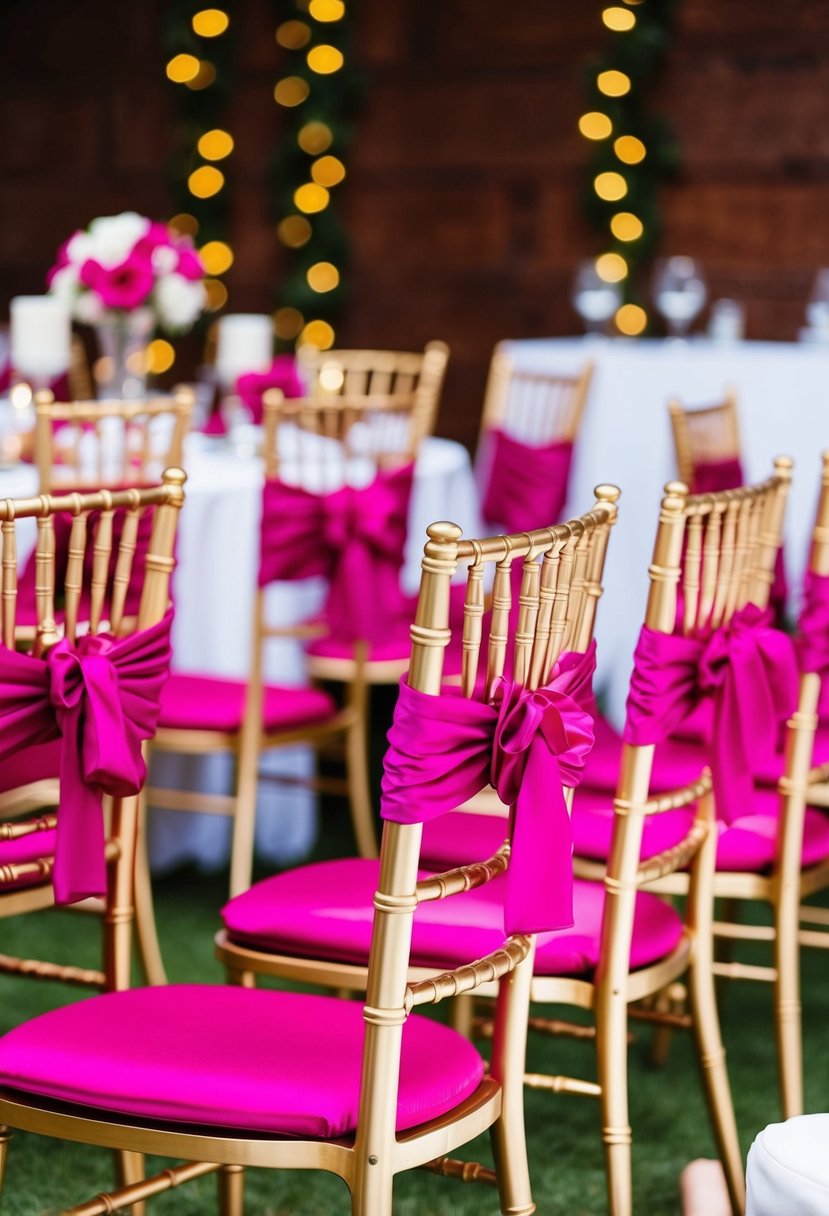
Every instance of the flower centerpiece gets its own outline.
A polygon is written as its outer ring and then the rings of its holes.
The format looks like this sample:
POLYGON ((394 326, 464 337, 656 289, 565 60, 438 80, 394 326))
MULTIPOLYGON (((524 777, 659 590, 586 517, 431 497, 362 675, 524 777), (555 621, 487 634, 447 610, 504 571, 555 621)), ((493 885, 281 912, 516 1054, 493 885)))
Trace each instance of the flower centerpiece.
POLYGON ((48 274, 49 291, 63 300, 75 320, 96 327, 102 351, 111 361, 112 375, 107 388, 114 396, 141 396, 146 359, 141 355, 154 328, 173 335, 189 330, 205 308, 204 268, 190 238, 132 211, 94 219, 86 230, 78 230, 60 247, 56 263, 48 274))

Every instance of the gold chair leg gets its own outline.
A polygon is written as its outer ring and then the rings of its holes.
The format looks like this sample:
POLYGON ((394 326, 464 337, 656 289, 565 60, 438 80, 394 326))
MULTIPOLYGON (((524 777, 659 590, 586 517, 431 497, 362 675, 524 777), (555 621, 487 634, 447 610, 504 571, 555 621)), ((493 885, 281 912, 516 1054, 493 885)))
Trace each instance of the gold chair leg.
POLYGON ((706 1097, 712 1121, 714 1133, 725 1175, 734 1216, 741 1216, 745 1208, 745 1190, 743 1166, 732 1099, 720 1031, 712 969, 712 952, 710 948, 711 937, 697 938, 697 955, 689 971, 689 993, 694 1031, 706 1097))
POLYGON ((244 1210, 244 1184, 245 1178, 244 1167, 236 1165, 226 1165, 221 1167, 217 1175, 218 1185, 218 1200, 219 1216, 243 1216, 244 1210))
POLYGON ((451 1000, 449 1013, 451 1026, 454 1030, 468 1039, 472 1038, 473 1025, 475 1008, 474 997, 469 994, 463 994, 451 1000))
POLYGON ((0 1202, 2 1198, 2 1193, 11 1135, 9 1128, 5 1126, 0 1125, 0 1202))
POLYGON ((258 782, 258 748, 254 755, 246 756, 247 748, 244 743, 238 760, 236 806, 233 820, 229 892, 231 899, 250 888, 252 879, 258 782))
POLYGON ((147 984, 152 987, 168 983, 158 938, 147 843, 146 806, 142 801, 138 832, 135 869, 135 923, 138 952, 142 970, 147 984))
POLYGON ((361 857, 376 858, 379 852, 374 820, 368 768, 368 753, 369 689, 361 675, 357 675, 347 690, 347 703, 356 715, 356 719, 347 730, 344 744, 349 803, 358 852, 361 857))
POLYGON ((507 1003, 508 989, 512 990, 514 1005, 525 1010, 531 984, 534 956, 532 952, 530 956, 500 982, 498 1000, 500 1016, 494 1022, 500 1029, 500 1036, 493 1040, 490 1072, 502 1084, 502 1104, 500 1117, 489 1129, 497 1178, 502 1216, 529 1216, 537 1210, 532 1198, 524 1118, 524 1074, 526 1063, 527 1022, 525 1017, 508 1019, 504 1016, 507 1003))
MULTIPOLYGON (((145 1163, 143 1154, 124 1150, 115 1150, 116 1170, 116 1175, 119 1186, 126 1186, 143 1181, 145 1174, 145 1163)), ((133 1204, 129 1210, 133 1216, 146 1216, 146 1202, 140 1201, 133 1204)))
POLYGON ((799 891, 795 885, 784 884, 778 898, 775 919, 775 962, 777 976, 774 989, 775 1023, 782 1113, 785 1120, 803 1113, 802 1019, 800 985, 799 918, 799 891))
POLYGON ((631 1160, 632 1132, 629 1122, 628 1105, 628 1043, 627 1004, 620 995, 610 995, 603 1010, 598 1008, 596 1024, 597 1070, 600 1089, 600 1108, 608 1193, 608 1209, 610 1216, 632 1216, 632 1183, 631 1160))

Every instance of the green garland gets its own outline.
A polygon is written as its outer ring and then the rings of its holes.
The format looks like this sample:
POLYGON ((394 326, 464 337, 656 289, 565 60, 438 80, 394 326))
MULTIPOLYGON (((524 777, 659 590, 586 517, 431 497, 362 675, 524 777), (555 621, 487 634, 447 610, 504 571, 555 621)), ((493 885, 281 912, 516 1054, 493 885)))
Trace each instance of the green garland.
POLYGON ((273 94, 284 115, 284 134, 269 166, 277 237, 285 252, 276 301, 275 327, 278 341, 284 348, 302 340, 326 348, 336 341, 332 323, 340 314, 347 296, 346 276, 350 246, 336 202, 348 169, 343 158, 352 137, 352 119, 357 107, 359 87, 351 56, 351 0, 281 0, 276 5, 276 40, 285 57, 273 94))
POLYGON ((602 15, 610 31, 607 51, 588 68, 588 92, 591 110, 579 123, 584 135, 586 120, 604 115, 613 129, 601 134, 601 123, 591 139, 593 149, 583 198, 584 214, 592 227, 606 236, 602 252, 621 255, 627 265, 627 273, 621 281, 624 301, 641 304, 641 270, 656 249, 662 232, 658 198, 661 182, 675 173, 679 163, 678 145, 665 118, 646 113, 647 92, 668 50, 675 0, 630 0, 614 5, 612 0, 602 15), (597 190, 597 178, 602 174, 620 174, 628 188, 622 198, 601 198, 597 190), (599 87, 602 72, 624 73, 631 85, 621 96, 609 96, 599 87), (644 158, 629 164, 618 155, 617 142, 620 136, 632 137, 644 146, 644 158), (637 233, 637 225, 628 219, 613 221, 621 213, 641 222, 641 232, 632 239, 621 239, 619 234, 637 233))
MULTIPOLYGON (((218 0, 216 9, 196 0, 170 0, 165 7, 163 38, 168 85, 173 92, 177 112, 176 149, 167 166, 166 176, 172 204, 178 214, 174 219, 177 227, 193 236, 200 250, 211 241, 227 244, 231 156, 201 155, 198 143, 207 132, 224 130, 224 120, 233 90, 233 64, 235 3, 231 0, 218 0), (205 170, 217 170, 225 180, 220 188, 206 197, 199 197, 190 189, 192 174, 205 170), (229 19, 227 27, 213 36, 197 32, 197 28, 208 29, 221 27, 221 13, 229 19), (186 59, 189 55, 199 62, 196 76, 182 80, 188 69, 186 59)), ((208 268, 208 313, 217 311, 226 302, 227 292, 219 276, 225 272, 208 268)))

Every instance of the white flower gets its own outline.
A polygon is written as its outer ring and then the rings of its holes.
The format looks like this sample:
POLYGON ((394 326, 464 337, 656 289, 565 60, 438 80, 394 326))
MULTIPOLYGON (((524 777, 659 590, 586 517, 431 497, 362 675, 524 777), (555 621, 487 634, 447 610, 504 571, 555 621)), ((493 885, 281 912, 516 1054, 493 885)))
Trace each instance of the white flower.
POLYGON ((102 318, 105 311, 103 303, 97 293, 92 291, 85 291, 75 299, 73 307, 73 314, 76 320, 83 324, 96 325, 102 318))
MULTIPOLYGON (((110 268, 118 265, 124 261, 137 242, 146 234, 150 227, 150 221, 134 212, 125 212, 115 216, 107 216, 96 218, 89 226, 88 236, 90 244, 81 248, 87 258, 92 258, 105 267, 110 268)), ((75 261, 74 253, 69 249, 69 255, 75 261)))
POLYGON ((157 315, 160 323, 164 328, 173 331, 187 329, 192 325, 203 310, 206 302, 206 293, 202 283, 188 280, 179 274, 173 273, 160 278, 155 288, 154 297, 157 315))
POLYGON ((160 246, 152 251, 151 259, 154 272, 158 276, 162 276, 174 272, 178 263, 178 254, 176 250, 170 246, 160 246))
POLYGON ((68 309, 72 310, 79 287, 78 276, 78 269, 76 265, 70 264, 56 271, 53 275, 49 287, 49 292, 60 300, 68 309))
POLYGON ((68 243, 66 249, 66 255, 74 265, 79 266, 93 255, 94 243, 88 232, 79 231, 75 233, 68 243))

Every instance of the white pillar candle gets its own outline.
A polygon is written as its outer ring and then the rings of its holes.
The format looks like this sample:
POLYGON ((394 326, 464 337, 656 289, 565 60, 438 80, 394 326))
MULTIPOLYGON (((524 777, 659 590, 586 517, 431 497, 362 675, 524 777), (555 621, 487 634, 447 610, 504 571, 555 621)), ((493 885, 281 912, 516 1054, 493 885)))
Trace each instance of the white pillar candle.
POLYGON ((228 389, 233 388, 239 375, 250 372, 262 372, 269 369, 272 361, 273 339, 273 325, 270 315, 246 314, 230 314, 219 318, 216 357, 216 369, 222 385, 228 389))
POLYGON ((38 380, 55 378, 68 370, 70 362, 71 322, 68 310, 63 302, 52 295, 37 296, 21 296, 12 299, 10 305, 11 330, 10 335, 10 357, 12 368, 22 377, 38 380))

